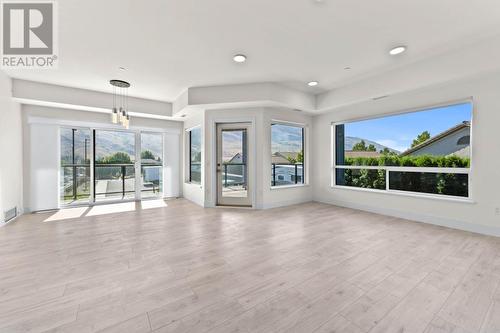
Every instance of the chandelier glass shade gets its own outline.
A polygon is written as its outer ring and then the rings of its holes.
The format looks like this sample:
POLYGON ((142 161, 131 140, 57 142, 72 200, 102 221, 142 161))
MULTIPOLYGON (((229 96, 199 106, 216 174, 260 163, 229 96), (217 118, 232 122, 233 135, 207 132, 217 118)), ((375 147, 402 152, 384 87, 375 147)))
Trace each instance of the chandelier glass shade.
POLYGON ((113 87, 113 106, 111 114, 111 119, 113 124, 119 124, 123 126, 128 130, 130 123, 130 116, 128 112, 128 88, 130 87, 130 83, 122 80, 118 80, 110 80, 110 83, 113 87))

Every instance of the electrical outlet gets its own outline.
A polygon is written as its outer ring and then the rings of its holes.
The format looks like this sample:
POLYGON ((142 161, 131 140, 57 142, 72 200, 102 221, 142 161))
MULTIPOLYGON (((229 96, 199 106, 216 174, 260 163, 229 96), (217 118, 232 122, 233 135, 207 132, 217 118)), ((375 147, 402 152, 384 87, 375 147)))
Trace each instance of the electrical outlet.
POLYGON ((500 215, 500 207, 496 207, 495 210, 495 215, 500 215))

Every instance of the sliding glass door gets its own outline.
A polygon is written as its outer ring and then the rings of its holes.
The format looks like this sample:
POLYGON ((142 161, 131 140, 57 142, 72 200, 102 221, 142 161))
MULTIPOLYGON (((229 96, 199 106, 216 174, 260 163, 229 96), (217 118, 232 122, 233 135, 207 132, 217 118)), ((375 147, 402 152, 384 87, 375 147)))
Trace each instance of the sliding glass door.
POLYGON ((60 200, 63 205, 74 204, 82 204, 89 203, 91 196, 91 158, 92 154, 91 145, 91 132, 89 129, 69 128, 61 128, 60 133, 60 163, 61 167, 60 172, 60 200))
POLYGON ((161 198, 163 194, 163 133, 95 129, 61 128, 61 174, 60 179, 61 205, 84 204, 95 202, 130 200, 145 198, 161 198))
POLYGON ((94 130, 94 145, 95 149, 94 162, 94 177, 95 201, 127 199, 131 199, 135 198, 136 177, 135 176, 135 164, 136 158, 135 154, 136 148, 135 133, 122 131, 94 130))
POLYGON ((160 197, 163 191, 163 169, 163 135, 160 133, 155 133, 143 132, 140 137, 141 143, 141 181, 142 185, 141 190, 141 197, 143 198, 160 197))

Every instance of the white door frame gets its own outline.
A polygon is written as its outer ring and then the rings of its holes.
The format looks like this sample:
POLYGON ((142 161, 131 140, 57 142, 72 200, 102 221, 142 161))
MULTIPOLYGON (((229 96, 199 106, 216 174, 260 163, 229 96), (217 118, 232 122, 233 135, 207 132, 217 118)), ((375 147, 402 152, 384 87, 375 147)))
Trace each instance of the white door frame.
POLYGON ((250 146, 249 139, 251 126, 251 123, 246 122, 244 123, 217 123, 217 143, 216 147, 217 153, 216 167, 217 183, 217 205, 224 206, 252 206, 252 195, 253 191, 252 184, 252 169, 251 162, 253 158, 249 152, 250 146), (246 151, 246 188, 246 197, 227 197, 223 196, 222 177, 223 158, 222 153, 223 140, 222 133, 225 131, 237 131, 242 130, 246 131, 246 137, 244 141, 242 136, 242 143, 246 145, 243 149, 244 153, 246 151))
POLYGON ((251 205, 254 209, 256 206, 256 195, 257 191, 256 182, 257 169, 256 158, 256 117, 215 117, 210 120, 211 150, 211 161, 205 164, 210 165, 211 174, 210 189, 208 194, 211 196, 207 207, 217 207, 217 124, 222 123, 249 123, 250 125, 247 138, 248 146, 249 164, 248 162, 250 180, 248 183, 249 188, 251 188, 251 205))

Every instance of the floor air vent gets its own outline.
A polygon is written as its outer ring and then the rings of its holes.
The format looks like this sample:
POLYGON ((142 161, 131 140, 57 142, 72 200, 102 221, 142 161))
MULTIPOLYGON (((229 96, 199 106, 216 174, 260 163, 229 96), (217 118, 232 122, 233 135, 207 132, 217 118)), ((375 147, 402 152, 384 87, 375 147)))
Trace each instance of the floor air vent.
POLYGON ((15 207, 9 210, 4 212, 5 220, 5 222, 7 222, 11 220, 16 217, 18 213, 17 211, 17 207, 15 207))

